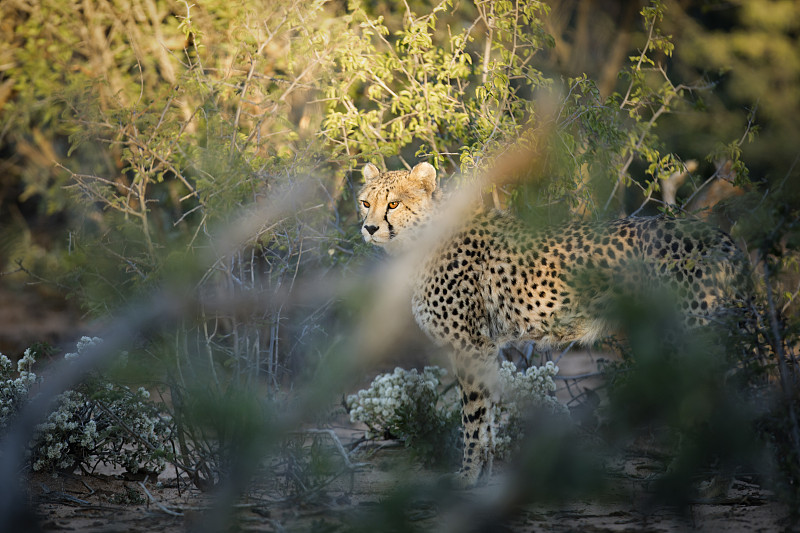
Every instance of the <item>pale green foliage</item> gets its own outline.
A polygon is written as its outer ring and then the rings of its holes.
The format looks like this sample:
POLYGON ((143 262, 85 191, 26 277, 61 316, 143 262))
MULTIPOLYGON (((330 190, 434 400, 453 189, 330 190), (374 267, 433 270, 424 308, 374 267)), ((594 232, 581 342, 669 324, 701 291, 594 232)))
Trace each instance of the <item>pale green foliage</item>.
MULTIPOLYGON (((51 0, 31 19, 10 5, 3 8, 8 19, 22 21, 5 51, 13 60, 7 74, 17 96, 6 104, 1 130, 27 154, 40 151, 60 165, 37 177, 21 176, 26 196, 41 195, 51 212, 64 209, 67 191, 79 200, 80 219, 91 222, 72 230, 60 282, 75 289, 93 312, 104 313, 150 283, 171 264, 193 260, 208 244, 204 236, 276 187, 310 174, 319 181, 324 208, 304 215, 299 228, 289 222, 252 236, 252 243, 288 262, 297 232, 310 229, 325 250, 352 250, 357 233, 338 221, 352 221, 352 206, 346 203, 345 173, 369 160, 393 168, 423 157, 438 166, 441 173, 489 169, 510 143, 544 148, 541 172, 549 178, 545 194, 517 195, 519 208, 560 202, 589 215, 621 202, 615 193, 634 184, 648 200, 663 178, 682 166, 678 157, 664 150, 654 132, 659 117, 674 110, 691 88, 673 84, 655 54, 672 54, 672 42, 658 30, 665 12, 663 2, 654 1, 642 11, 646 39, 623 73, 629 83, 625 93, 603 98, 585 75, 567 80, 561 95, 558 82, 536 68, 537 52, 554 44, 543 25, 550 8, 543 2, 479 1, 473 6, 445 0, 418 13, 408 10, 388 18, 372 15, 367 5, 353 1, 346 7, 299 1, 189 4, 154 2, 154 9, 117 10, 110 1, 99 2, 92 13, 74 7, 69 0, 51 0), (58 154, 43 146, 68 135, 68 153, 58 154), (646 175, 632 178, 632 162, 644 162, 646 175), (57 29, 42 22, 50 14, 62 23, 57 29), (43 38, 57 41, 58 47, 37 48, 43 38), (26 61, 35 48, 47 61, 26 61), (536 97, 545 94, 547 105, 540 106, 536 97)), ((204 280, 224 278, 219 269, 205 273, 204 280)))
POLYGON ((478 18, 458 32, 448 22, 459 13, 450 1, 444 1, 420 16, 410 12, 393 36, 382 17, 370 17, 359 3, 353 3, 351 12, 345 16, 339 38, 344 45, 334 51, 333 57, 341 73, 325 90, 327 106, 322 133, 337 153, 350 159, 358 156, 367 160, 382 161, 407 154, 406 147, 415 147, 415 157, 424 157, 438 167, 472 169, 479 165, 483 155, 515 137, 532 117, 532 102, 518 94, 549 83, 531 64, 535 52, 551 40, 542 29, 541 17, 548 9, 542 2, 477 2, 478 18))
MULTIPOLYGON (((125 468, 134 474, 140 470, 157 473, 164 469, 167 453, 167 446, 172 433, 171 423, 161 413, 150 397, 150 393, 144 388, 133 390, 125 386, 112 383, 101 377, 96 377, 74 389, 65 391, 57 398, 57 406, 44 422, 37 425, 29 450, 32 470, 71 471, 78 467, 91 471, 98 463, 125 468)), ((18 361, 16 378, 12 372, 12 365, 6 356, 0 354, 0 398, 2 402, 2 413, 0 417, 0 428, 4 428, 29 397, 33 385, 42 380, 32 370, 35 360, 31 350, 26 350, 24 357, 18 361)), ((64 359, 75 360, 87 348, 102 342, 99 338, 82 337, 77 345, 76 352, 66 354, 64 359)))
POLYGON ((569 80, 568 93, 558 113, 557 142, 552 148, 557 157, 552 171, 556 179, 549 186, 550 195, 571 202, 581 213, 599 215, 613 206, 619 210, 626 210, 620 194, 628 187, 638 188, 645 199, 640 208, 653 199, 653 194, 659 190, 661 181, 684 168, 679 156, 665 151, 655 129, 661 116, 687 108, 689 94, 709 88, 706 84, 674 84, 660 60, 655 59, 660 55, 671 57, 674 46, 669 36, 661 33, 660 27, 666 8, 665 3, 654 1, 641 10, 645 39, 639 49, 639 54, 629 57, 629 64, 619 74, 627 83, 623 93, 613 93, 607 98, 602 98, 593 81, 584 76, 569 80), (632 176, 631 167, 635 161, 644 164, 644 175, 632 176))
POLYGON ((70 208, 84 224, 71 227, 68 256, 62 262, 66 285, 75 287, 87 307, 100 314, 150 281, 170 261, 193 256, 200 238, 240 207, 261 197, 277 175, 293 176, 314 166, 320 146, 315 140, 320 106, 310 103, 317 71, 330 65, 324 56, 314 56, 326 20, 319 17, 324 2, 206 2, 201 5, 160 1, 136 1, 122 9, 111 0, 98 2, 89 9, 69 0, 49 0, 28 11, 13 3, 2 3, 0 14, 15 29, 12 40, 0 42, 0 56, 4 57, 3 87, 13 91, 0 116, 0 142, 27 157, 24 173, 16 177, 23 191, 21 199, 39 198, 49 214, 70 208), (110 275, 116 261, 122 259, 127 268, 110 275))

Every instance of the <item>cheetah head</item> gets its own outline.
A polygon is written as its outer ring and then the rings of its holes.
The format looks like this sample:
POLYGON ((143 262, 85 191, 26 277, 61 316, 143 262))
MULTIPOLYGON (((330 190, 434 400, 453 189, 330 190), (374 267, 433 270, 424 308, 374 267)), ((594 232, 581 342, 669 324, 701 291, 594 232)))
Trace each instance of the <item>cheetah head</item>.
POLYGON ((361 232, 366 242, 383 247, 391 252, 398 249, 412 238, 414 228, 424 221, 433 208, 436 185, 436 171, 432 165, 423 162, 417 165, 410 171, 391 171, 382 173, 372 164, 366 164, 362 172, 366 182, 358 196, 359 209, 363 219, 361 232))

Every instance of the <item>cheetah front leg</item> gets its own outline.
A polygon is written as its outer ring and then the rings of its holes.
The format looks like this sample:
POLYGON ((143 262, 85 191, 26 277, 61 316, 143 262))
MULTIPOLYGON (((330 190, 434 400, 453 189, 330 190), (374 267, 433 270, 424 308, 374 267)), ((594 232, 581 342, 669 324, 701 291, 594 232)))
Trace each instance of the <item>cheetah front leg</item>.
POLYGON ((458 485, 465 488, 474 486, 483 478, 487 477, 491 474, 494 449, 494 395, 497 371, 495 356, 482 350, 461 352, 453 358, 453 364, 461 391, 463 435, 463 450, 462 465, 455 478, 458 485))

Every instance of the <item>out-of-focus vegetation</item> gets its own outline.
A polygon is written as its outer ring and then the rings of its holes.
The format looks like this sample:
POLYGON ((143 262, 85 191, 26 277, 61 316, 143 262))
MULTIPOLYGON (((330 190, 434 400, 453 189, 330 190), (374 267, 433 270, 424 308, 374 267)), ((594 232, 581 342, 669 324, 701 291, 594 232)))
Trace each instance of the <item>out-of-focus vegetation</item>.
MULTIPOLYGON (((93 472, 99 465, 120 467, 133 474, 141 471, 156 476, 164 469, 167 452, 165 448, 170 439, 171 425, 169 420, 160 415, 157 405, 150 400, 150 393, 142 387, 135 391, 95 375, 74 390, 67 390, 58 397, 57 408, 38 426, 30 447, 31 470, 53 472, 62 471, 69 472, 79 469, 83 472, 93 472)), ((36 362, 36 354, 28 348, 17 364, 17 373, 12 372, 12 364, 6 356, 0 354, 0 370, 2 401, 0 426, 6 426, 25 402, 41 384, 41 380, 32 369, 36 362)), ((102 342, 99 338, 82 337, 74 352, 65 354, 65 360, 78 358, 86 348, 102 342)))
MULTIPOLYGON (((609 209, 631 212, 638 204, 620 205, 619 184, 637 194, 656 201, 661 180, 682 168, 682 160, 708 158, 677 200, 684 202, 723 159, 734 160, 738 182, 747 177, 747 167, 738 163, 744 152, 757 181, 783 179, 795 158, 792 110, 797 108, 797 15, 789 2, 653 4, 640 15, 635 4, 560 2, 490 2, 397 6, 302 2, 241 3, 235 6, 142 2, 121 10, 113 2, 83 3, 11 1, 3 4, 2 84, 3 226, 3 247, 7 270, 20 260, 29 271, 40 267, 79 292, 83 305, 103 314, 158 273, 176 252, 197 251, 209 227, 293 176, 314 174, 326 205, 303 214, 303 225, 317 224, 314 244, 352 250, 352 215, 347 202, 349 172, 368 159, 393 168, 428 158, 447 173, 489 167, 493 157, 511 142, 547 144, 548 200, 580 205, 585 214, 600 216, 609 209)), ((252 237, 261 245, 277 244, 274 230, 252 237)), ((296 227, 282 244, 297 252, 296 227)))
MULTIPOLYGON (((779 380, 754 415, 792 493, 800 483, 796 353, 800 323, 796 313, 800 202, 797 157, 800 61, 800 7, 790 1, 517 2, 509 0, 379 2, 300 0, 220 2, 9 0, 0 3, 0 256, 4 283, 43 282, 77 301, 89 317, 105 320, 157 289, 191 301, 180 321, 129 348, 136 381, 168 393, 175 444, 170 460, 199 487, 210 488, 243 470, 237 464, 283 442, 291 467, 268 469, 298 491, 313 486, 308 447, 293 432, 350 388, 354 366, 336 363, 359 350, 352 335, 371 289, 346 290, 363 278, 363 261, 374 253, 360 242, 353 196, 364 161, 385 168, 408 168, 421 159, 437 165, 442 182, 470 180, 484 172, 496 179, 484 187, 486 204, 511 207, 538 224, 573 217, 609 218, 618 214, 666 212, 682 216, 704 205, 696 200, 720 181, 730 181, 731 198, 714 208, 753 258, 758 300, 754 335, 739 344, 738 363, 758 351, 762 369, 779 380), (297 420, 283 420, 278 406, 291 405, 297 420), (516 165, 514 153, 536 154, 516 165)), ((715 407, 727 388, 711 378, 716 360, 677 385, 668 401, 688 401, 695 388, 708 386, 696 400, 715 407)), ((644 364, 641 381, 627 380, 623 395, 665 370, 644 364)), ((727 428, 718 417, 710 419, 721 447, 727 428)), ((663 423, 674 423, 686 411, 665 409, 663 423)), ((689 476, 715 459, 705 456, 688 467, 689 476)), ((559 474, 552 469, 538 477, 544 484, 559 474)))

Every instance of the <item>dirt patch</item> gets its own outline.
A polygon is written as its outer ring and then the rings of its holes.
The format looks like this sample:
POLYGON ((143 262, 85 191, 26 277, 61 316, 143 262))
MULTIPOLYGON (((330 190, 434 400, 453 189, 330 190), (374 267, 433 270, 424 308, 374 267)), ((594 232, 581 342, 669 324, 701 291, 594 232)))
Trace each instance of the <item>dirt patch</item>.
MULTIPOLYGON (((713 501, 693 504, 680 513, 668 508, 652 506, 647 488, 660 466, 646 454, 631 453, 614 466, 615 477, 608 492, 593 498, 570 501, 556 505, 551 503, 531 504, 505 511, 500 501, 505 490, 506 467, 501 463, 490 483, 477 489, 432 497, 424 493, 398 498, 404 487, 434 486, 440 475, 410 462, 407 450, 387 442, 372 448, 366 465, 353 473, 343 475, 319 492, 295 498, 278 492, 273 478, 258 475, 247 494, 234 507, 231 519, 241 531, 345 531, 369 524, 382 529, 398 525, 397 520, 422 531, 463 531, 485 524, 487 509, 498 529, 523 533, 580 531, 613 533, 635 531, 680 532, 688 530, 742 532, 791 530, 788 508, 760 486, 740 479, 734 480, 726 496, 713 501), (392 500, 402 503, 402 508, 393 507, 392 500), (504 528, 498 528, 494 520, 504 522, 504 528)), ((185 483, 179 487, 169 469, 156 480, 131 480, 119 475, 53 477, 45 474, 33 474, 28 483, 30 501, 39 514, 43 531, 128 532, 162 531, 167 533, 198 529, 204 526, 216 501, 213 495, 203 493, 185 483)), ((342 441, 355 438, 358 432, 342 431, 342 441)))
POLYGON ((148 483, 126 480, 119 476, 100 475, 60 476, 56 478, 47 474, 34 474, 29 481, 29 496, 39 516, 42 529, 48 531, 115 532, 161 531, 170 532, 184 531, 191 516, 191 509, 204 505, 209 498, 196 490, 185 488, 179 491, 173 483, 148 483), (148 492, 152 495, 153 501, 147 496, 148 492), (171 508, 183 510, 174 512, 171 508))

